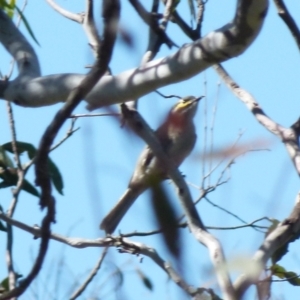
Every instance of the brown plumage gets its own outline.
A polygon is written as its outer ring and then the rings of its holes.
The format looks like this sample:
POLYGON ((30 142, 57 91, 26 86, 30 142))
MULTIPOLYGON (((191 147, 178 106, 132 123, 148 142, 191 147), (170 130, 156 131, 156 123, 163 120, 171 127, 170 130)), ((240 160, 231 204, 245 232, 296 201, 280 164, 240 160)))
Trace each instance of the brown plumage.
MULTIPOLYGON (((171 110, 163 124, 157 129, 155 133, 163 148, 168 155, 173 161, 177 168, 190 153, 195 145, 196 139, 195 127, 193 121, 193 119, 197 110, 198 102, 202 97, 196 98, 191 95, 180 100, 171 110)), ((167 172, 163 169, 162 165, 154 155, 150 148, 146 145, 139 158, 135 169, 127 189, 113 208, 101 222, 100 228, 106 231, 106 233, 113 233, 113 232, 130 207, 138 197, 143 192, 150 187, 153 182, 161 181, 167 178, 167 172)))

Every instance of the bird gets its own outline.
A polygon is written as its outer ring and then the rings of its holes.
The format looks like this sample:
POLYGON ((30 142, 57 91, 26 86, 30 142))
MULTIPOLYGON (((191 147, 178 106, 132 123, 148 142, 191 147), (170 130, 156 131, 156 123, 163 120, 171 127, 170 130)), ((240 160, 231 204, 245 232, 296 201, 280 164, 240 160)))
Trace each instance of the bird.
MULTIPOLYGON (((199 101, 203 96, 197 98, 193 96, 188 96, 182 98, 172 107, 163 123, 158 128, 155 132, 155 134, 163 149, 176 167, 179 167, 186 157, 189 156, 195 145, 197 137, 194 123, 194 119, 198 106, 199 101)), ((126 190, 117 203, 105 217, 100 224, 100 228, 104 230, 108 235, 113 233, 128 210, 135 201, 142 193, 153 185, 153 179, 157 183, 167 179, 167 172, 161 163, 154 155, 149 146, 146 146, 142 152, 138 160, 134 171, 126 190)))

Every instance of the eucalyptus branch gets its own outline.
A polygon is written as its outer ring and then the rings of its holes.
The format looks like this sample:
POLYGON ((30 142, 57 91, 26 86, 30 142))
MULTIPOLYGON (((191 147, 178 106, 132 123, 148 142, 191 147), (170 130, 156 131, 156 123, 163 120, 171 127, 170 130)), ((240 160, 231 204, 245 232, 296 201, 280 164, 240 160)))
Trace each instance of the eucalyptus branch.
POLYGON ((161 23, 161 27, 165 32, 169 19, 171 18, 173 10, 174 10, 175 0, 166 0, 165 3, 165 8, 163 16, 161 23))
POLYGON ((168 37, 163 28, 161 28, 158 24, 157 20, 157 16, 153 15, 146 10, 141 3, 137 0, 129 0, 129 1, 141 18, 146 24, 150 26, 150 27, 163 41, 170 49, 172 46, 176 46, 176 44, 168 37))
MULTIPOLYGON (((147 63, 134 69, 125 71, 116 75, 104 75, 85 98, 90 110, 112 104, 121 103, 138 98, 161 87, 191 78, 216 63, 223 62, 244 52, 257 36, 263 24, 268 6, 268 0, 238 0, 235 16, 234 20, 217 30, 211 32, 203 38, 196 40, 192 43, 183 45, 178 51, 170 55, 147 63)), ((0 27, 4 30, 0 30, 0 41, 12 56, 17 59, 20 73, 13 81, 0 81, 0 98, 11 101, 17 104, 28 107, 39 107, 65 101, 70 93, 83 81, 86 75, 82 74, 64 74, 50 75, 41 77, 36 54, 23 35, 13 25, 11 20, 0 10, 0 27), (16 41, 20 47, 13 47, 16 41)), ((153 17, 146 10, 146 18, 151 24, 153 17)), ((136 3, 141 4, 136 0, 129 0, 136 3)), ((153 29, 157 28, 156 22, 153 29)))
POLYGON ((41 186, 41 195, 40 202, 41 208, 47 208, 47 212, 41 227, 41 240, 40 249, 36 260, 28 276, 21 282, 19 286, 1 296, 0 299, 9 299, 13 297, 21 295, 27 288, 39 272, 43 263, 48 247, 50 236, 50 226, 55 218, 55 201, 51 191, 51 185, 47 160, 51 145, 58 131, 74 109, 107 70, 116 37, 116 30, 112 30, 119 18, 120 10, 120 4, 118 0, 111 1, 106 0, 103 5, 104 29, 103 42, 97 50, 97 60, 94 66, 89 73, 77 88, 71 92, 65 105, 57 114, 43 136, 36 157, 36 183, 41 186))
MULTIPOLYGON (((202 293, 207 290, 203 289, 198 289, 194 288, 186 283, 176 272, 169 263, 165 262, 158 254, 154 248, 151 248, 141 243, 135 242, 121 236, 108 236, 104 238, 100 238, 92 240, 80 238, 72 238, 53 233, 49 235, 51 239, 68 245, 72 247, 80 249, 90 247, 106 247, 116 247, 120 250, 118 251, 123 253, 125 252, 134 255, 144 255, 150 258, 169 275, 172 280, 185 291, 191 295, 203 294, 202 293)), ((4 213, 0 211, 0 219, 14 226, 32 234, 36 238, 41 237, 42 233, 40 228, 36 226, 33 227, 21 222, 8 217, 4 213)), ((94 275, 94 272, 90 273, 94 275)))
POLYGON ((83 25, 85 32, 95 56, 97 55, 97 50, 100 46, 101 40, 98 34, 94 19, 93 12, 93 0, 86 0, 86 9, 85 13, 76 14, 68 11, 64 9, 55 2, 52 0, 46 0, 51 7, 60 14, 65 17, 71 20, 83 25))
POLYGON ((274 2, 278 12, 278 14, 287 26, 295 40, 296 43, 300 51, 300 31, 294 19, 289 12, 283 0, 274 0, 274 2))
POLYGON ((46 0, 51 7, 60 14, 65 17, 71 20, 82 24, 84 20, 84 16, 82 14, 78 14, 70 12, 71 11, 66 10, 57 4, 55 1, 51 0, 46 0))
POLYGON ((197 289, 187 284, 184 280, 175 270, 171 265, 163 260, 159 255, 155 249, 148 246, 142 243, 136 242, 131 241, 127 239, 120 238, 116 240, 118 244, 116 244, 119 248, 119 252, 124 253, 128 253, 136 255, 144 255, 152 259, 152 261, 156 263, 159 267, 167 273, 171 279, 189 295, 195 297, 197 295, 201 296, 207 290, 203 289, 197 289))
POLYGON ((199 33, 199 36, 201 36, 201 29, 204 16, 204 13, 206 1, 200 0, 196 0, 198 9, 197 16, 196 27, 195 31, 199 33))
MULTIPOLYGON (((97 59, 98 52, 97 51, 99 48, 101 44, 101 40, 98 33, 95 22, 93 12, 93 0, 87 0, 86 3, 86 13, 84 17, 83 27, 88 38, 90 44, 94 53, 94 55, 97 59)), ((111 23, 111 28, 112 32, 116 32, 118 28, 117 29, 118 24, 115 24, 116 28, 111 23)))
POLYGON ((252 113, 259 123, 263 126, 269 131, 278 137, 283 142, 290 157, 299 176, 300 176, 300 156, 299 139, 300 133, 297 125, 299 122, 299 120, 292 126, 290 128, 286 128, 281 125, 277 123, 265 114, 265 113, 258 103, 250 93, 243 89, 235 82, 221 65, 215 65, 214 68, 230 90, 241 100, 252 113))
POLYGON ((241 299, 243 295, 249 286, 257 282, 261 273, 265 267, 267 262, 271 257, 277 249, 284 245, 288 244, 294 241, 300 236, 300 192, 296 198, 295 205, 289 217, 285 220, 277 225, 275 229, 267 235, 263 242, 252 258, 253 263, 256 267, 256 271, 250 274, 244 273, 238 277, 234 284, 238 299, 241 299))
MULTIPOLYGON (((165 9, 162 19, 161 25, 159 25, 158 21, 158 14, 159 0, 153 0, 151 14, 152 20, 155 24, 155 28, 160 28, 158 29, 153 29, 154 25, 152 26, 149 25, 149 31, 148 46, 146 51, 141 61, 141 66, 145 66, 145 64, 152 60, 156 56, 160 49, 163 43, 166 43, 166 32, 167 24, 172 13, 172 8, 174 5, 174 0, 170 0, 168 4, 165 9), (161 32, 165 32, 163 36, 161 32), (153 17, 156 16, 156 18, 153 17)), ((171 42, 169 47, 172 46, 171 42)))

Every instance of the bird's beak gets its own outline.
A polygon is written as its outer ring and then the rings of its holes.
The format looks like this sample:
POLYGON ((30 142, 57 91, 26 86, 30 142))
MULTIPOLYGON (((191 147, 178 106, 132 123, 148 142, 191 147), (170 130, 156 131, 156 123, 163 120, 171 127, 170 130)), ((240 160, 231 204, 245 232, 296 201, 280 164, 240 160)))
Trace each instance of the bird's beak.
POLYGON ((206 96, 201 96, 197 98, 193 101, 197 102, 201 100, 201 99, 205 97, 206 96))

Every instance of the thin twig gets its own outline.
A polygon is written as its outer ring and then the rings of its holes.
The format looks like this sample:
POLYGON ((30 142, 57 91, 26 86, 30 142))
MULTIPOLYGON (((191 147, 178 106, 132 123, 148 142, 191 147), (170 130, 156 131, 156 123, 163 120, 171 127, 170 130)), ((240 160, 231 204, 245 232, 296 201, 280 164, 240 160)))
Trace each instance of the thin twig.
MULTIPOLYGON (((207 92, 207 87, 206 72, 204 72, 204 92, 205 98, 203 112, 203 116, 204 122, 203 120, 204 125, 203 130, 203 141, 202 143, 203 147, 202 149, 203 153, 206 153, 208 136, 207 132, 208 126, 208 112, 207 114, 208 108, 207 110, 208 105, 207 92)), ((205 177, 206 167, 206 163, 203 163, 202 166, 202 189, 205 189, 205 177)))
POLYGON ((201 32, 202 24, 204 16, 205 2, 202 0, 198 0, 196 1, 197 3, 198 10, 197 14, 196 27, 195 31, 198 32, 198 33, 200 37, 202 36, 201 32))
POLYGON ((67 131, 64 137, 58 142, 50 148, 49 152, 50 152, 56 149, 62 145, 70 136, 78 130, 80 129, 78 128, 74 129, 75 121, 76 123, 77 117, 76 119, 72 119, 71 122, 70 128, 67 131))
POLYGON ((65 17, 69 19, 78 23, 82 24, 84 20, 84 16, 81 14, 76 14, 71 12, 64 9, 53 1, 54 0, 46 0, 51 7, 60 14, 65 17))
POLYGON ((74 292, 70 298, 70 300, 74 300, 80 296, 84 291, 96 275, 100 268, 105 257, 107 253, 108 248, 105 248, 102 253, 100 257, 95 266, 87 278, 79 288, 74 292))
POLYGON ((176 98, 178 99, 183 98, 177 95, 165 95, 160 92, 157 90, 154 91, 162 97, 165 98, 176 98))
MULTIPOLYGON (((210 140, 209 155, 211 156, 208 163, 209 163, 208 170, 209 168, 209 172, 212 168, 212 163, 213 161, 212 156, 214 145, 214 132, 216 124, 215 123, 217 110, 219 97, 220 91, 220 84, 218 84, 218 85, 215 102, 213 107, 212 110, 212 117, 210 127, 210 140)), ((208 185, 210 185, 210 181, 211 177, 210 175, 208 178, 208 185)))
POLYGON ((68 118, 75 118, 75 119, 79 118, 94 117, 111 116, 115 116, 120 117, 120 113, 100 113, 92 114, 86 113, 88 114, 78 114, 72 115, 68 118))
MULTIPOLYGON (((203 177, 203 181, 207 178, 211 177, 212 173, 218 169, 224 162, 226 158, 226 157, 222 159, 214 166, 215 167, 210 168, 208 173, 203 177)), ((220 174, 219 179, 220 181, 223 177, 223 175, 228 168, 232 165, 237 157, 247 152, 247 151, 244 152, 236 156, 229 161, 224 168, 220 174)), ((238 143, 243 134, 243 132, 241 132, 238 136, 237 138, 231 146, 230 145, 229 152, 233 150, 236 146, 238 143)), ((212 160, 212 150, 211 148, 209 160, 212 160)), ((203 187, 203 184, 202 185, 203 187)))
MULTIPOLYGON (((246 224, 242 225, 232 226, 223 227, 219 226, 206 226, 207 229, 214 230, 222 230, 222 231, 226 230, 230 230, 243 229, 249 227, 268 230, 267 229, 270 227, 266 226, 255 225, 255 223, 259 222, 263 220, 270 220, 266 217, 263 217, 246 224)), ((122 234, 119 235, 122 237, 128 237, 126 238, 137 236, 141 237, 148 236, 149 236, 162 233, 163 229, 156 229, 158 230, 154 230, 146 232, 139 232, 135 231, 130 233, 122 234)), ((183 222, 178 224, 178 228, 183 228, 187 227, 187 222, 183 222)))
MULTIPOLYGON (((101 44, 101 40, 97 31, 93 13, 93 0, 86 0, 86 11, 83 24, 83 27, 88 38, 89 42, 94 54, 95 58, 97 58, 98 54, 98 50, 101 44)), ((115 28, 110 28, 114 31, 118 30, 115 28)))
POLYGON ((143 6, 138 0, 128 0, 145 23, 149 25, 154 32, 161 38, 166 45, 170 48, 173 46, 179 47, 166 35, 166 34, 162 28, 158 25, 156 19, 155 21, 155 16, 147 12, 147 11, 143 6))
MULTIPOLYGON (((51 152, 60 146, 78 130, 81 128, 78 128, 74 129, 74 127, 76 119, 75 119, 73 120, 72 121, 70 127, 67 131, 64 137, 54 145, 51 147, 49 152, 51 152)), ((24 170, 25 175, 29 169, 35 162, 36 156, 29 161, 27 162, 23 168, 24 170)))
MULTIPOLYGON (((205 200, 210 204, 215 207, 216 207, 221 210, 230 215, 238 220, 242 223, 246 225, 249 223, 247 222, 241 218, 237 215, 228 210, 227 209, 220 206, 214 203, 206 197, 205 196, 205 200)), ((256 229, 259 231, 261 230, 256 229)))
POLYGON ((265 114, 265 113, 253 96, 245 90, 240 87, 230 76, 222 66, 219 64, 214 66, 214 68, 230 90, 241 100, 252 113, 259 123, 263 126, 269 131, 278 137, 283 142, 290 157, 299 176, 300 176, 300 159, 299 136, 300 132, 297 130, 296 125, 299 120, 293 125, 289 128, 286 128, 281 125, 277 123, 265 114))
POLYGON ((174 8, 175 0, 166 0, 164 14, 163 12, 163 17, 161 23, 161 28, 165 31, 167 27, 168 22, 172 14, 172 12, 174 8))
MULTIPOLYGON (((12 147, 14 155, 14 159, 16 163, 17 167, 17 172, 18 176, 17 187, 12 191, 13 197, 10 206, 7 213, 8 217, 12 217, 14 213, 18 200, 18 196, 22 186, 24 179, 24 172, 22 168, 20 158, 16 144, 16 131, 13 113, 12 107, 10 102, 6 100, 7 111, 9 118, 9 122, 11 133, 12 142, 12 147)), ((8 272, 9 286, 9 290, 13 290, 16 286, 16 274, 14 268, 12 253, 13 249, 13 229, 11 225, 7 223, 7 233, 6 256, 6 260, 8 272)))

